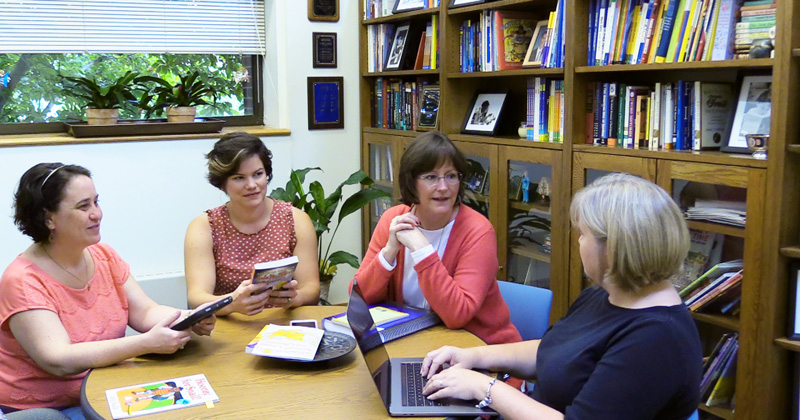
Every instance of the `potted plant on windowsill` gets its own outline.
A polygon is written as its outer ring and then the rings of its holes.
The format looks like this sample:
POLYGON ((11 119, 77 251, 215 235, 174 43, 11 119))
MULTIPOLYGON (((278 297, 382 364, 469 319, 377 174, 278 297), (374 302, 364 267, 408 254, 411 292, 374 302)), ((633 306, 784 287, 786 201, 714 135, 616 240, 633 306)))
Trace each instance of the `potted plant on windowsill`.
POLYGON ((373 187, 374 181, 361 170, 354 172, 330 194, 326 197, 322 185, 317 181, 311 182, 306 193, 303 186, 306 174, 313 170, 322 170, 318 167, 293 170, 290 175, 290 179, 285 188, 275 188, 269 196, 275 199, 292 203, 294 207, 304 210, 310 217, 314 225, 318 239, 319 271, 321 287, 320 299, 323 304, 327 304, 328 295, 330 284, 340 264, 347 264, 357 269, 359 265, 359 259, 355 255, 341 250, 330 253, 333 240, 343 219, 367 205, 372 201, 380 198, 391 197, 389 193, 373 187), (337 222, 323 254, 322 234, 329 232, 333 217, 343 197, 342 190, 344 186, 358 184, 363 187, 357 192, 345 199, 339 212, 337 222))
POLYGON ((64 92, 68 95, 85 99, 87 103, 86 116, 89 125, 103 125, 116 124, 119 116, 119 108, 129 103, 137 106, 137 100, 132 91, 136 89, 135 80, 139 73, 129 71, 112 83, 100 86, 96 80, 83 77, 72 77, 62 76, 64 92))
POLYGON ((153 83, 152 88, 143 94, 139 101, 141 108, 146 111, 145 118, 149 118, 154 114, 161 117, 166 109, 168 122, 193 122, 196 114, 196 105, 210 105, 205 98, 211 98, 216 105, 216 92, 214 88, 205 84, 199 77, 199 72, 196 71, 179 77, 179 81, 174 85, 166 80, 156 76, 143 76, 136 79, 136 83, 143 84, 153 83))

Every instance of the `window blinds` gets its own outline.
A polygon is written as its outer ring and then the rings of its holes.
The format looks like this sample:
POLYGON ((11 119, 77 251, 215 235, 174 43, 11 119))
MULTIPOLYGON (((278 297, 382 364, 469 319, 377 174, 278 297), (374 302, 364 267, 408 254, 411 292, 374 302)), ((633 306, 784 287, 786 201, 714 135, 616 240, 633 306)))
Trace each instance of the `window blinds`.
POLYGON ((265 27, 264 2, 260 0, 0 0, 0 53, 69 53, 92 52, 121 53, 158 53, 265 54, 265 27))

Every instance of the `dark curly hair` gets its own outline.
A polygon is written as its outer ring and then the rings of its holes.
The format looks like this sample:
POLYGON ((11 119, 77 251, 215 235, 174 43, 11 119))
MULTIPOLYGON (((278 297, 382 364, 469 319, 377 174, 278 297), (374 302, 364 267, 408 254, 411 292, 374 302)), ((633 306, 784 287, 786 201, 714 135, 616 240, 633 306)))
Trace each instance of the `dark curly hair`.
MULTIPOLYGON (((418 204, 419 200, 416 185, 417 176, 433 170, 440 165, 450 161, 457 171, 467 177, 469 165, 464 155, 443 132, 435 131, 429 131, 417 137, 409 143, 401 158, 399 173, 399 184, 402 202, 407 205, 418 204)), ((456 202, 462 202, 464 191, 464 183, 460 183, 456 202)))
POLYGON ((211 184, 223 191, 228 177, 237 173, 243 161, 255 155, 259 157, 263 164, 269 183, 273 178, 271 161, 272 155, 259 137, 243 132, 234 132, 223 135, 215 144, 212 150, 204 156, 208 159, 208 179, 211 184))
POLYGON ((37 243, 49 243, 50 231, 46 224, 46 216, 48 212, 56 212, 64 196, 64 192, 67 185, 74 177, 81 175, 91 177, 91 172, 86 168, 76 165, 65 165, 57 161, 56 163, 40 163, 27 170, 20 179, 19 184, 14 196, 14 222, 18 229, 24 234, 30 237, 37 243))

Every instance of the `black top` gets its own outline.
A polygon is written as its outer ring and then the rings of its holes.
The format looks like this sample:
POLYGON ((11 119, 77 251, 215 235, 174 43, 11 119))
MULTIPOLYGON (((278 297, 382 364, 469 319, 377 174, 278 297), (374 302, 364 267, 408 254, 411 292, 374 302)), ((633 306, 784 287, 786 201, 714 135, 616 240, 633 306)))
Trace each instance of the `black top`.
POLYGON ((685 420, 696 410, 699 403, 699 384, 702 373, 702 352, 697 329, 685 305, 639 309, 628 309, 615 306, 608 301, 609 295, 604 289, 596 286, 584 290, 568 311, 567 315, 548 330, 541 341, 537 356, 537 369, 538 381, 532 393, 534 399, 564 413, 566 419, 654 419, 685 420))

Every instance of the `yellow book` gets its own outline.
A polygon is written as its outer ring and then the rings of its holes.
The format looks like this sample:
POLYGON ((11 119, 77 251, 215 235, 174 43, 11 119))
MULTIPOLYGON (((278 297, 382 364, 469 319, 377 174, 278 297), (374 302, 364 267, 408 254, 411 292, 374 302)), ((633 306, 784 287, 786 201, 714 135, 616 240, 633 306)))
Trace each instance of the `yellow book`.
POLYGON ((647 63, 654 63, 658 47, 660 44, 662 32, 661 27, 663 23, 664 14, 671 0, 664 0, 660 3, 657 16, 654 22, 653 37, 654 38, 650 46, 650 51, 648 55, 647 63))
POLYGON ((706 35, 706 44, 704 48, 703 56, 702 61, 710 61, 713 50, 714 44, 715 35, 719 16, 720 5, 721 1, 717 0, 712 11, 712 22, 711 27, 706 35))
POLYGON ((643 140, 646 142, 647 146, 646 148, 650 149, 651 147, 650 143, 652 140, 650 135, 651 131, 651 114, 652 92, 647 99, 646 117, 646 121, 644 135, 643 140))
POLYGON ((686 0, 680 0, 678 7, 678 12, 674 21, 669 46, 666 57, 665 62, 670 63, 675 62, 675 54, 678 47, 679 39, 679 35, 681 31, 681 28, 684 23, 686 8, 686 0))
POLYGON ((700 14, 703 2, 701 1, 692 1, 688 21, 687 21, 676 62, 685 62, 688 51, 691 47, 690 43, 690 39, 695 29, 697 17, 700 14))
POLYGON ((623 59, 626 63, 630 63, 630 59, 635 51, 636 38, 639 24, 640 16, 640 5, 635 5, 632 14, 633 18, 628 36, 628 40, 626 48, 626 51, 623 52, 623 59))
POLYGON ((437 69, 438 67, 438 17, 435 13, 432 17, 432 30, 431 53, 431 69, 437 69))

